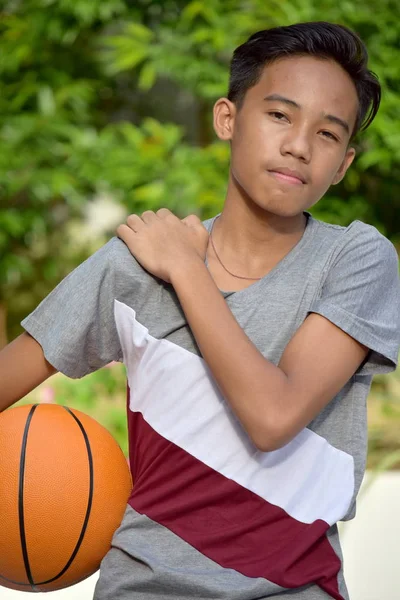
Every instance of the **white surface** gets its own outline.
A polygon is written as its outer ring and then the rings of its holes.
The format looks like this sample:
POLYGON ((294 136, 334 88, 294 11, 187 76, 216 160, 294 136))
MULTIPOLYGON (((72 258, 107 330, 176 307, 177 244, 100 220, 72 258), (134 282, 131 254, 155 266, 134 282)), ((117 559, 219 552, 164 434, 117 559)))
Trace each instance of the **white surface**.
POLYGON ((354 520, 341 526, 341 538, 344 555, 345 575, 351 600, 400 600, 400 554, 399 549, 400 527, 400 471, 393 471, 379 476, 359 499, 357 514, 354 520))
MULTIPOLYGON (((400 600, 400 579, 399 575, 400 559, 399 545, 400 527, 400 471, 382 474, 359 500, 357 515, 353 521, 341 525, 341 536, 344 555, 345 573, 351 600, 400 600)), ((61 591, 44 594, 35 594, 32 598, 52 600, 91 600, 98 574, 95 575, 83 582, 61 591)), ((13 591, 0 586, 0 600, 27 600, 30 596, 26 593, 13 591)))

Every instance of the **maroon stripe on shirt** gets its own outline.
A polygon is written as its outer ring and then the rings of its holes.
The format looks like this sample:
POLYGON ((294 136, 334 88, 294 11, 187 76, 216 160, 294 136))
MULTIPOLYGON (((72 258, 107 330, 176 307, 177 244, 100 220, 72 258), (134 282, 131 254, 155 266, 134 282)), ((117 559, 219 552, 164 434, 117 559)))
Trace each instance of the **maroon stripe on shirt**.
POLYGON ((283 510, 209 467, 156 432, 144 419, 141 413, 128 411, 128 418, 131 468, 134 485, 129 504, 137 511, 169 529, 203 554, 225 568, 233 569, 249 577, 262 577, 284 588, 298 588, 312 583, 316 584, 337 600, 344 600, 338 589, 337 575, 342 565, 325 535, 329 525, 321 519, 309 524, 297 521, 283 510))

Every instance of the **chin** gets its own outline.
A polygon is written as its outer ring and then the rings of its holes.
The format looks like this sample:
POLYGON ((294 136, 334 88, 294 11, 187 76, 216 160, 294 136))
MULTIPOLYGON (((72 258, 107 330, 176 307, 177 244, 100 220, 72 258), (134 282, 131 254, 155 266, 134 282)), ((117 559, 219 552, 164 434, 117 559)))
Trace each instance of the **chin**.
POLYGON ((275 216, 285 218, 293 218, 303 213, 305 209, 304 207, 294 206, 290 203, 285 204, 282 202, 278 205, 266 205, 260 202, 260 203, 256 202, 257 206, 263 211, 275 216))

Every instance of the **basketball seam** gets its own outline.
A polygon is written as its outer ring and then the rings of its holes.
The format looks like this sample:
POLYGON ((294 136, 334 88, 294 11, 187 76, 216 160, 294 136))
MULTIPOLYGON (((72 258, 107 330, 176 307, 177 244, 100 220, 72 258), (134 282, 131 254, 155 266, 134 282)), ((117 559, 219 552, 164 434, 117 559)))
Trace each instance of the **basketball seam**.
POLYGON ((33 579, 30 567, 26 540, 24 510, 24 483, 25 473, 26 451, 27 442, 29 430, 33 415, 39 404, 32 405, 32 407, 28 415, 24 430, 21 451, 20 460, 19 481, 18 504, 20 535, 21 546, 26 574, 30 585, 33 591, 38 591, 33 579))
POLYGON ((89 470, 89 490, 87 507, 85 516, 80 535, 71 556, 61 571, 54 577, 45 581, 35 583, 32 576, 29 561, 28 551, 26 541, 24 513, 23 509, 25 464, 27 439, 30 426, 32 420, 33 414, 39 405, 35 403, 32 407, 28 415, 24 430, 20 460, 19 487, 18 501, 19 505, 19 520, 21 545, 25 569, 29 583, 20 582, 12 580, 0 574, 1 579, 22 587, 31 587, 33 591, 39 592, 38 586, 44 585, 52 582, 61 577, 71 565, 81 546, 85 535, 89 520, 93 501, 94 489, 94 473, 93 458, 89 438, 83 425, 77 416, 66 406, 62 406, 71 415, 78 425, 84 438, 85 443, 88 456, 89 470))

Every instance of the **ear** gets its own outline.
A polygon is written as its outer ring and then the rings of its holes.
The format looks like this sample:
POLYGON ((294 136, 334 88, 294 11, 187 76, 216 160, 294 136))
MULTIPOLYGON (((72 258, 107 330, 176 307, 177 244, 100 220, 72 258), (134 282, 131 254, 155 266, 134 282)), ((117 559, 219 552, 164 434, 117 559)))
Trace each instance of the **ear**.
POLYGON ((356 153, 355 148, 351 147, 346 151, 345 157, 343 161, 332 182, 332 186, 338 184, 344 177, 348 169, 352 163, 355 157, 356 153))
POLYGON ((214 117, 213 123, 215 132, 219 138, 224 141, 231 140, 233 135, 234 124, 236 113, 236 108, 233 102, 232 102, 226 98, 221 98, 215 103, 213 111, 214 117))

